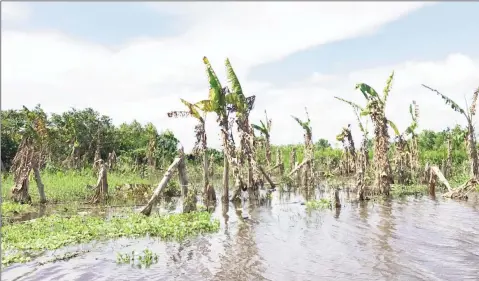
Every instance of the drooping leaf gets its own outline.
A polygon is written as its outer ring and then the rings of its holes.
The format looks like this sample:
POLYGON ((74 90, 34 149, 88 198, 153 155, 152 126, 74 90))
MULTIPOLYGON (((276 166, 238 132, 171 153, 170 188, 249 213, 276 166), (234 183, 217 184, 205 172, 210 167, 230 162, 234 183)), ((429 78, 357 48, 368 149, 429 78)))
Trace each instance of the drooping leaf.
POLYGON ((400 136, 400 133, 397 127, 391 120, 387 120, 388 124, 393 130, 396 136, 400 136))
POLYGON ((361 111, 364 109, 359 105, 351 101, 335 96, 334 98, 336 98, 336 99, 346 103, 353 107, 353 108, 358 110, 361 111))
POLYGON ((361 92, 367 100, 375 99, 379 99, 379 96, 375 90, 370 86, 364 83, 358 83, 355 88, 360 90, 361 92))
POLYGON ((180 99, 183 104, 187 107, 191 115, 197 119, 201 119, 201 116, 199 111, 198 110, 198 106, 187 101, 183 99, 180 99))
POLYGON ((202 111, 206 113, 210 112, 214 112, 213 103, 212 104, 211 100, 204 100, 197 102, 195 105, 202 111))
POLYGON ((183 118, 192 116, 190 112, 188 111, 170 111, 172 112, 168 112, 167 115, 170 118, 183 118))
POLYGON ((266 136, 269 136, 269 133, 266 128, 255 124, 251 124, 251 125, 254 129, 258 131, 262 134, 266 136))
POLYGON ((467 114, 466 113, 458 104, 448 97, 442 94, 437 90, 423 84, 422 85, 422 86, 434 92, 438 95, 444 100, 446 104, 450 106, 453 110, 462 114, 468 118, 467 114))

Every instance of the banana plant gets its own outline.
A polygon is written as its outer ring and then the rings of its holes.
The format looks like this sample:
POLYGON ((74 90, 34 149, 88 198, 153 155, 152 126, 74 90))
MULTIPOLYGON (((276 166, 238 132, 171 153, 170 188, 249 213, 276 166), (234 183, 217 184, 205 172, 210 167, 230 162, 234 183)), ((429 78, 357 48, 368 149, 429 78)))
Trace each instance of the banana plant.
POLYGON ((266 159, 268 166, 271 166, 271 147, 270 138, 271 126, 272 122, 271 119, 268 119, 267 113, 265 109, 266 123, 265 123, 261 120, 260 119, 260 124, 252 124, 253 129, 254 129, 260 132, 260 134, 264 137, 265 143, 264 142, 265 149, 266 159))
POLYGON ((299 117, 291 116, 304 130, 304 134, 305 156, 302 163, 298 167, 303 166, 301 165, 306 165, 305 182, 307 186, 310 182, 311 184, 314 179, 314 175, 312 167, 313 167, 314 153, 312 138, 312 132, 311 121, 308 113, 307 108, 305 108, 306 114, 306 121, 303 121, 298 118, 299 117))
POLYGON ((202 111, 198 103, 192 103, 182 99, 179 100, 183 103, 187 110, 183 111, 174 111, 167 113, 168 117, 173 118, 177 118, 192 117, 196 119, 198 123, 195 127, 195 131, 196 141, 192 152, 196 155, 202 154, 203 158, 203 182, 204 180, 203 193, 206 199, 209 183, 209 166, 207 152, 207 137, 205 127, 206 116, 206 112, 202 111))
MULTIPOLYGON (((254 132, 249 123, 249 115, 254 106, 255 99, 254 95, 247 97, 244 94, 239 80, 228 58, 225 62, 228 83, 230 92, 226 95, 227 111, 235 114, 237 119, 236 121, 240 138, 240 148, 237 154, 240 165, 243 164, 246 158, 248 165, 248 183, 250 195, 254 194, 257 188, 258 179, 260 171, 254 157, 256 153, 255 146, 254 132)), ((238 188, 233 195, 232 200, 236 199, 240 193, 240 188, 238 188)), ((243 191, 246 191, 247 186, 242 186, 243 191)))
POLYGON ((472 103, 470 107, 465 109, 461 108, 457 103, 445 95, 444 95, 437 90, 423 84, 422 86, 437 94, 438 96, 442 98, 444 102, 448 105, 455 111, 463 115, 467 122, 467 126, 468 130, 467 135, 467 143, 468 153, 470 164, 470 173, 472 178, 479 179, 479 166, 475 135, 475 131, 473 123, 473 118, 476 113, 476 109, 479 92, 479 87, 474 91, 472 99, 472 103))
MULTIPOLYGON (((231 83, 235 92, 230 93, 228 88, 222 86, 207 57, 203 57, 203 61, 205 65, 210 88, 208 98, 197 103, 198 107, 203 111, 207 113, 211 112, 217 114, 217 121, 221 129, 221 134, 225 157, 224 162, 223 185, 224 187, 223 202, 229 201, 229 189, 228 182, 229 166, 231 163, 236 181, 240 187, 245 186, 240 173, 238 160, 235 149, 234 142, 230 133, 229 115, 230 111, 236 109, 240 115, 245 112, 244 107, 242 90, 239 83, 231 83)), ((231 72, 229 76, 231 79, 231 72)))
POLYGON ((392 176, 391 169, 388 157, 389 145, 388 125, 394 130, 398 130, 396 126, 386 118, 385 113, 386 104, 391 89, 394 76, 394 72, 392 72, 388 79, 381 95, 369 85, 364 83, 358 83, 355 88, 360 90, 360 91, 366 100, 366 105, 359 115, 364 116, 369 116, 371 119, 375 129, 374 161, 376 174, 376 184, 380 193, 388 195, 390 191, 390 185, 392 181, 392 176))

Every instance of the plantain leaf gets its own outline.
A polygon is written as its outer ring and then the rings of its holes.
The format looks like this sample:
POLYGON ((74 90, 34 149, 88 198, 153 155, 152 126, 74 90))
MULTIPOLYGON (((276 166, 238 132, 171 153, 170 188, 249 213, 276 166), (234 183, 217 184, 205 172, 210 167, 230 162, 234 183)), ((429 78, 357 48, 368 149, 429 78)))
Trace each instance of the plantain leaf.
POLYGON ((187 100, 181 99, 180 99, 183 104, 188 108, 190 114, 197 119, 202 119, 202 118, 199 111, 197 110, 199 109, 197 105, 191 103, 186 101, 187 100))
POLYGON ((204 100, 197 102, 195 105, 202 111, 206 113, 209 112, 214 112, 213 104, 212 104, 211 100, 204 100))
POLYGON ((445 101, 446 105, 449 105, 453 110, 462 114, 468 118, 467 114, 466 113, 458 104, 448 97, 442 94, 437 90, 431 88, 423 84, 422 85, 422 86, 434 92, 438 95, 445 101))
POLYGON ((362 110, 364 109, 359 105, 351 101, 343 99, 344 98, 336 97, 337 96, 333 97, 336 98, 338 100, 346 103, 353 107, 353 108, 361 111, 362 110))
POLYGON ((396 135, 396 136, 400 136, 400 133, 397 127, 391 120, 387 120, 387 121, 389 125, 393 130, 396 135))
POLYGON ((266 128, 255 124, 251 124, 251 126, 262 134, 266 136, 269 136, 269 133, 266 128))
POLYGON ((232 93, 236 95, 235 103, 236 109, 237 107, 238 112, 243 113, 245 112, 247 107, 246 103, 246 99, 243 93, 243 91, 240 83, 232 67, 230 62, 227 58, 225 62, 227 78, 230 85, 230 90, 231 88, 232 93))
POLYGON ((379 96, 377 92, 370 86, 364 83, 358 83, 355 88, 360 90, 363 94, 366 99, 368 100, 375 99, 379 99, 379 96))
POLYGON ((385 104, 389 95, 390 91, 392 87, 392 83, 394 78, 394 72, 393 70, 390 76, 389 76, 387 81, 386 84, 385 88, 383 90, 383 98, 382 103, 385 104))
POLYGON ((360 112, 360 116, 367 116, 371 114, 371 112, 367 109, 365 109, 360 112))
POLYGON ((221 84, 210 63, 206 56, 202 58, 204 63, 205 64, 210 87, 209 94, 209 99, 211 103, 212 110, 218 113, 224 111, 226 107, 225 99, 225 95, 222 88, 221 84))

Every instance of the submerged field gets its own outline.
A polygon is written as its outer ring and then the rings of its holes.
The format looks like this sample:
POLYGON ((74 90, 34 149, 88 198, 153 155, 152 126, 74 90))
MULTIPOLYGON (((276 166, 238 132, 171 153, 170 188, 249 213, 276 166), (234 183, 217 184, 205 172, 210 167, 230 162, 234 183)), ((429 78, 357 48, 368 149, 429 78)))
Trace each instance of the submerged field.
POLYGON ((479 274, 479 269, 474 265, 479 263, 479 200, 475 196, 466 202, 434 198, 419 194, 355 203, 347 202, 355 196, 345 189, 341 193, 342 209, 332 210, 323 204, 329 194, 317 189, 311 204, 305 204, 304 194, 276 191, 262 206, 218 205, 210 218, 209 213, 202 213, 142 219, 123 209, 105 208, 102 215, 75 215, 66 220, 58 215, 48 216, 31 222, 3 227, 2 248, 51 249, 25 263, 10 265, 2 270, 2 280, 74 280, 140 280, 144 278, 159 280, 270 280, 358 280, 474 280, 479 274), (105 223, 104 217, 114 217, 123 214, 105 223))

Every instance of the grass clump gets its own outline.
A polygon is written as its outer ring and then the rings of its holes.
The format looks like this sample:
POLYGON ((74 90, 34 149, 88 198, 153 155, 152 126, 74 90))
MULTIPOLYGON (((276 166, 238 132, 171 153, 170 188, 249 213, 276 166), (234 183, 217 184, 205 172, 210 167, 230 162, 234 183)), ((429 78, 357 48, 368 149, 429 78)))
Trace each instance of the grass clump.
POLYGON ((423 185, 419 185, 415 184, 417 185, 393 185, 391 191, 391 195, 399 197, 401 196, 420 195, 427 194, 428 190, 427 186, 423 185))
POLYGON ((158 262, 158 255, 150 250, 149 249, 145 249, 144 251, 143 249, 143 254, 136 255, 135 251, 131 251, 131 255, 128 253, 121 254, 123 253, 117 253, 117 263, 120 264, 127 264, 136 265, 139 269, 143 266, 147 268, 153 264, 158 262))
POLYGON ((325 198, 321 198, 320 200, 312 200, 307 202, 306 205, 306 209, 309 210, 318 210, 327 209, 331 207, 331 202, 330 200, 325 198))
POLYGON ((67 218, 57 215, 53 215, 22 223, 2 226, 2 260, 7 258, 11 262, 26 262, 19 257, 29 256, 33 252, 57 249, 67 245, 85 243, 94 240, 109 239, 123 237, 138 237, 148 235, 166 240, 182 240, 189 236, 217 231, 220 225, 218 220, 212 220, 210 214, 206 212, 192 212, 192 213, 161 216, 156 215, 148 217, 135 213, 131 213, 106 220, 102 218, 75 215, 67 218))

